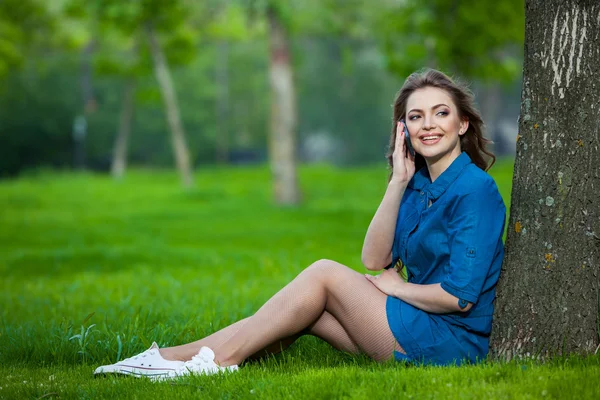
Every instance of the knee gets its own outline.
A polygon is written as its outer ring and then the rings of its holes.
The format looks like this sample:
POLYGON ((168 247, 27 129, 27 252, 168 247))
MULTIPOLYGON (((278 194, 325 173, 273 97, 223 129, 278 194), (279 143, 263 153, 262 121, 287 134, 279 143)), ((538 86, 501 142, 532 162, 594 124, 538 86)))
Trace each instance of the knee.
POLYGON ((348 268, 343 265, 334 261, 326 259, 322 259, 313 263, 307 267, 304 271, 306 273, 315 273, 321 276, 325 275, 334 274, 341 269, 348 268))

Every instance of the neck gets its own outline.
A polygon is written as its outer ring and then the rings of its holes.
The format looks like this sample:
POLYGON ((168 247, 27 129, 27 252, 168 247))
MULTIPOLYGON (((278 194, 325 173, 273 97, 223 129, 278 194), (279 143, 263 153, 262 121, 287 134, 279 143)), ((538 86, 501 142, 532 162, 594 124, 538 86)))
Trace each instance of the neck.
POLYGON ((456 147, 451 153, 448 153, 436 159, 428 158, 425 159, 430 177, 432 183, 444 172, 461 153, 460 147, 456 147))

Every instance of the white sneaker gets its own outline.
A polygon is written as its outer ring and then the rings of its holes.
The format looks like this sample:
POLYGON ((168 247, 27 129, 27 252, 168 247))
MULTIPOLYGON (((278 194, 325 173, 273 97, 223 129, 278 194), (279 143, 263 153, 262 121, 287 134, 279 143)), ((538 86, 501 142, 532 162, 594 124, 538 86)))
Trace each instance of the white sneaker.
POLYGON ((177 377, 191 375, 209 375, 227 372, 233 372, 238 370, 238 366, 235 365, 224 367, 219 366, 214 360, 215 356, 214 352, 208 347, 202 347, 197 355, 193 356, 191 360, 185 362, 183 366, 178 369, 174 374, 170 375, 172 377, 177 377))
POLYGON ((98 367, 94 372, 95 376, 112 373, 128 375, 136 377, 147 377, 153 380, 159 380, 171 377, 176 371, 184 365, 184 361, 173 361, 165 360, 160 354, 158 345, 154 341, 152 346, 147 350, 137 355, 118 362, 114 364, 98 367))

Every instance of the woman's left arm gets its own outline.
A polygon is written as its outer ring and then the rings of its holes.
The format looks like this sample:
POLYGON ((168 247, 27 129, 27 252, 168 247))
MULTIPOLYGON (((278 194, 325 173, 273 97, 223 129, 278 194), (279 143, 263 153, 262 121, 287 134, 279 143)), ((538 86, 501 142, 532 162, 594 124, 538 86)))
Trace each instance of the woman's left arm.
POLYGON ((460 311, 465 312, 472 308, 472 303, 468 303, 465 308, 459 308, 459 299, 441 288, 441 284, 426 284, 424 285, 405 282, 398 274, 395 269, 391 268, 376 276, 367 274, 364 276, 381 291, 386 294, 400 299, 418 308, 431 313, 447 313, 460 311))
POLYGON ((441 284, 431 284, 423 285, 404 282, 396 290, 394 296, 418 308, 428 312, 435 313, 465 312, 472 308, 472 303, 467 303, 466 307, 462 309, 459 306, 459 299, 442 289, 441 284))

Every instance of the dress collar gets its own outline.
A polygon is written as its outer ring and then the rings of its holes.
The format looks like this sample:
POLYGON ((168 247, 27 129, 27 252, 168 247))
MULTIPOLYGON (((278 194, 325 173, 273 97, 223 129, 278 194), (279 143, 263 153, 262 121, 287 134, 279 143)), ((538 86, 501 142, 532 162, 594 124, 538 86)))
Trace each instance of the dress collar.
POLYGON ((420 169, 413 177, 409 183, 408 186, 416 190, 427 192, 429 198, 433 201, 437 200, 457 178, 465 167, 472 162, 470 157, 466 152, 462 152, 440 176, 432 184, 428 169, 426 166, 420 169))

